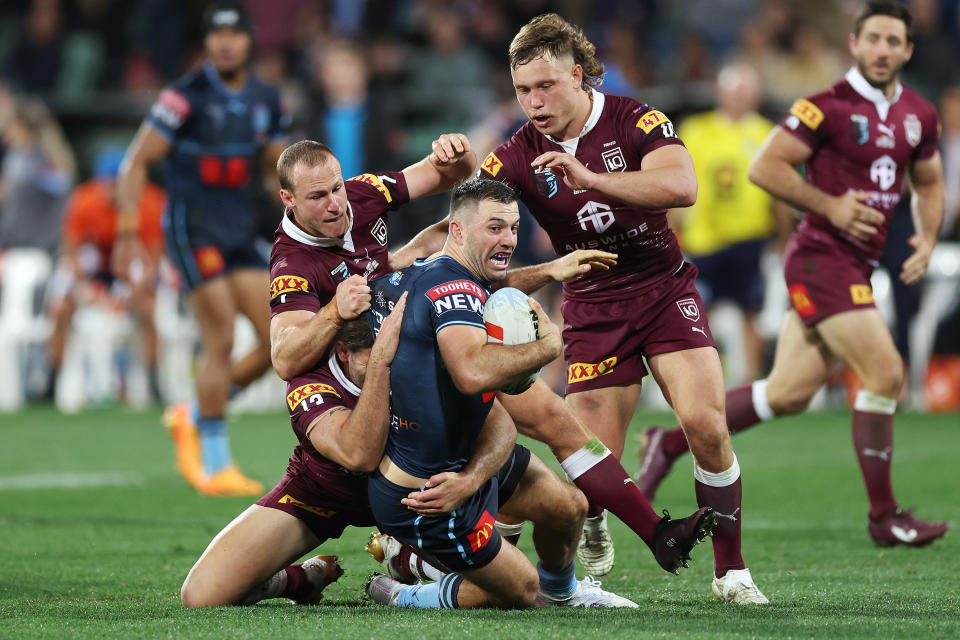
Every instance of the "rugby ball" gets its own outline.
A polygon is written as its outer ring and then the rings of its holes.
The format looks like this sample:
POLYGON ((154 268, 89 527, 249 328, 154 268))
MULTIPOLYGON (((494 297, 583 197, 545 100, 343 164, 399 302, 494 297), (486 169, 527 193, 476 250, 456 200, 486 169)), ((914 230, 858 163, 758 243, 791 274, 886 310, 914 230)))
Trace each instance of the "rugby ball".
MULTIPOLYGON (((488 335, 488 342, 509 345, 524 344, 538 339, 538 323, 536 314, 529 304, 527 295, 516 288, 507 287, 496 290, 486 301, 483 316, 488 335)), ((539 369, 524 380, 507 385, 500 390, 511 395, 517 395, 529 389, 540 375, 539 369)))

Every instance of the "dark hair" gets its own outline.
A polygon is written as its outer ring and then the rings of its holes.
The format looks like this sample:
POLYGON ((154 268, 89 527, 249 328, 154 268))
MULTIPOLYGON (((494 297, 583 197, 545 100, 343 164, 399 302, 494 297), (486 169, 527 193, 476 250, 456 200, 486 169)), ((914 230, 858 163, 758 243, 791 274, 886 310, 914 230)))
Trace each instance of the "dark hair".
POLYGON ((204 36, 219 28, 233 28, 253 36, 253 25, 249 12, 242 2, 235 0, 219 0, 208 6, 204 13, 203 20, 204 36))
POLYGON ((453 190, 451 200, 450 213, 453 217, 466 206, 472 204, 474 209, 479 202, 486 200, 507 204, 517 201, 517 195, 512 188, 499 181, 480 178, 476 178, 460 184, 453 190))
POLYGON ((335 342, 342 342, 344 346, 348 351, 353 352, 372 347, 374 342, 373 333, 365 316, 356 318, 345 321, 343 325, 339 330, 335 337, 335 342))
POLYGON ((907 7, 901 3, 894 0, 870 0, 864 7, 856 19, 854 33, 855 37, 859 37, 863 26, 866 20, 871 17, 878 15, 889 16, 900 20, 904 23, 906 30, 907 42, 913 42, 912 17, 907 7))
POLYGON ((278 159, 276 169, 281 188, 293 192, 293 173, 296 166, 301 163, 306 164, 311 167, 324 163, 331 157, 335 157, 331 149, 323 143, 310 140, 303 140, 288 146, 282 153, 278 159))
POLYGON ((548 54, 555 58, 568 54, 572 55, 574 62, 583 68, 582 89, 599 86, 602 82, 605 67, 597 60, 595 47, 587 38, 580 27, 571 24, 555 13, 538 15, 524 25, 513 39, 509 47, 509 62, 512 69, 548 54))

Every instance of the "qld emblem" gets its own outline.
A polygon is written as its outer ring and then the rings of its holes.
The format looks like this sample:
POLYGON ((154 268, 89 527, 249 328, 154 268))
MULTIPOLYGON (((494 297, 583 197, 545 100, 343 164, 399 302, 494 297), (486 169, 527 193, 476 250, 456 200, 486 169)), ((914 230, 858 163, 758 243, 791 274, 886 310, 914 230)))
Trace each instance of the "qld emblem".
POLYGON ((534 172, 534 178, 537 191, 543 196, 549 199, 556 195, 558 191, 558 183, 556 175, 548 170, 539 170, 534 172))
POLYGON ((922 137, 922 125, 916 114, 911 113, 907 115, 904 121, 904 130, 907 141, 912 147, 916 147, 919 143, 922 137))
POLYGON ((697 322, 700 318, 700 310, 694 298, 686 298, 677 301, 676 303, 683 316, 692 322, 697 322))
POLYGON ((602 153, 602 156, 607 172, 625 172, 626 164, 624 156, 620 147, 615 148, 602 153))

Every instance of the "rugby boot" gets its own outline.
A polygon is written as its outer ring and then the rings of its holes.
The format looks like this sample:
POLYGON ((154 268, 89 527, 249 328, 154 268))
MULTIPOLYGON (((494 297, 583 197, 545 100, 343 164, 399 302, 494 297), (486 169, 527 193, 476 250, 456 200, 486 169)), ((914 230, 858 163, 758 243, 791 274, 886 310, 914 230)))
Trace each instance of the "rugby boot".
POLYGON ((769 600, 760 591, 755 584, 748 568, 740 570, 729 570, 723 578, 714 578, 712 582, 712 591, 714 599, 739 604, 769 604, 769 600))
POLYGON ((638 608, 637 604, 628 599, 602 589, 600 581, 588 576, 578 582, 578 587, 573 594, 565 598, 556 598, 538 590, 535 606, 544 607, 555 606, 578 607, 625 608, 638 608))
POLYGON ((399 541, 389 535, 374 531, 371 535, 365 551, 373 556, 376 561, 382 565, 389 576, 406 584, 415 584, 422 581, 414 575, 407 564, 401 561, 400 554, 403 547, 399 541))
POLYGON ((594 517, 586 517, 577 552, 577 563, 588 575, 601 576, 608 574, 612 569, 615 561, 615 552, 613 542, 608 530, 606 510, 602 515, 594 517))
POLYGON ((916 547, 922 547, 945 535, 950 526, 945 522, 926 522, 915 517, 910 510, 899 509, 887 518, 879 521, 869 520, 868 529, 871 537, 876 545, 883 546, 905 545, 916 547))
POLYGON ((309 594, 295 600, 296 603, 302 605, 315 604, 321 601, 323 596, 322 592, 326 586, 336 581, 344 574, 338 563, 338 557, 334 555, 318 555, 303 562, 301 566, 313 589, 309 594))
POLYGON ((680 567, 688 568, 689 554, 692 549, 710 535, 717 522, 717 517, 713 509, 709 507, 701 507, 697 512, 681 520, 672 520, 667 510, 663 511, 664 517, 656 524, 654 534, 654 557, 664 570, 677 574, 680 567))
POLYGON ((199 489, 202 494, 217 497, 254 497, 263 495, 264 487, 259 481, 245 477, 235 465, 230 465, 211 476, 199 489))
POLYGON ((201 451, 198 431, 191 414, 189 405, 185 403, 180 403, 167 408, 163 416, 163 422, 174 444, 176 467, 184 479, 193 487, 200 490, 206 485, 209 479, 204 472, 201 457, 201 451))
POLYGON ((397 600, 401 592, 410 586, 402 583, 387 575, 379 573, 374 573, 370 577, 365 587, 365 593, 376 603, 386 606, 397 606, 397 600))
POLYGON ((667 431, 660 427, 654 426, 647 429, 645 433, 645 444, 641 451, 641 464, 635 480, 639 489, 648 502, 652 504, 658 487, 671 468, 673 463, 666 455, 663 449, 663 440, 667 431))

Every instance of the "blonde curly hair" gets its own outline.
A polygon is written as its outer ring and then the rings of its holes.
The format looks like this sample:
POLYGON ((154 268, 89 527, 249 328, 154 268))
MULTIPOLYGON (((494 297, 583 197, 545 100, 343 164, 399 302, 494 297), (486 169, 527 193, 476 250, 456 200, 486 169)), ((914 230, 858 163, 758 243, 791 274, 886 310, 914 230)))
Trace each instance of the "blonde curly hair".
POLYGON ((537 58, 549 55, 556 58, 569 54, 573 56, 574 62, 583 68, 582 88, 586 90, 591 87, 597 87, 603 82, 604 66, 596 59, 596 48, 587 38, 580 27, 571 24, 556 13, 538 15, 521 28, 510 44, 509 51, 509 61, 512 70, 537 58))

